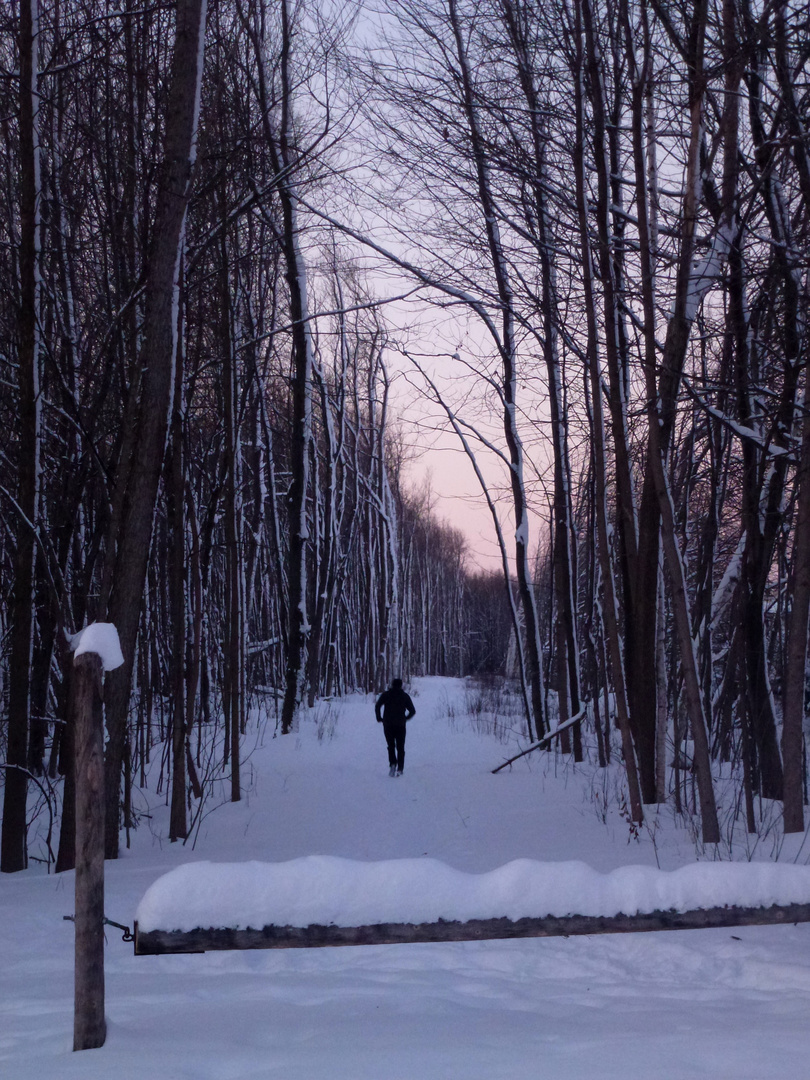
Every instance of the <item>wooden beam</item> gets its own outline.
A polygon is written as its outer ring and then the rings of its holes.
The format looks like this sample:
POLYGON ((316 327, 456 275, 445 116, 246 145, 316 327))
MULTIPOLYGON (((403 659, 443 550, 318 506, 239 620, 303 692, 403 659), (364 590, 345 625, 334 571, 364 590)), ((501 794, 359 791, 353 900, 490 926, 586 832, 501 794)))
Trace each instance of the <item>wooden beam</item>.
POLYGON ((74 757, 76 802, 75 945, 74 1051, 102 1047, 106 1038, 104 957, 104 776, 102 678, 102 659, 97 653, 87 652, 74 658, 74 757))
POLYGON ((720 907, 682 912, 660 911, 629 916, 622 914, 610 917, 569 915, 564 917, 524 918, 517 920, 501 918, 423 923, 385 923, 351 927, 316 925, 301 927, 268 925, 261 929, 199 928, 189 931, 142 931, 135 923, 135 955, 156 955, 172 953, 198 953, 221 950, 277 949, 364 945, 401 944, 641 932, 810 922, 810 903, 764 908, 720 907))

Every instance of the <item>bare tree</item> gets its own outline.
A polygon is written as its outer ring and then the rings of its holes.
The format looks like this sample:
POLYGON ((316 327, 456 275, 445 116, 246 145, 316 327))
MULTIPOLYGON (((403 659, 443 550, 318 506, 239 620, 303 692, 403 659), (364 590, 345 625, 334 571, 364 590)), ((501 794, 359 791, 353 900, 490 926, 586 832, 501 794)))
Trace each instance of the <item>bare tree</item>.
POLYGON ((39 256, 40 242, 40 176, 38 59, 39 19, 38 0, 22 0, 19 11, 19 145, 20 167, 17 346, 19 432, 16 498, 14 504, 16 553, 14 563, 14 583, 10 611, 11 642, 9 668, 8 736, 0 864, 2 872, 14 872, 27 867, 26 822, 27 775, 32 648, 34 632, 33 617, 35 538, 38 521, 40 426, 39 256))
POLYGON ((117 857, 121 768, 124 755, 127 716, 141 606, 147 570, 155 506, 166 441, 169 411, 172 400, 176 352, 178 279, 192 170, 195 158, 203 59, 206 7, 205 0, 180 0, 177 7, 176 30, 166 122, 165 149, 160 173, 152 243, 146 280, 143 342, 130 394, 137 394, 137 407, 130 410, 116 476, 116 510, 108 533, 105 578, 99 608, 117 627, 125 662, 108 681, 106 701, 108 736, 105 765, 105 784, 107 801, 105 842, 107 858, 117 857))

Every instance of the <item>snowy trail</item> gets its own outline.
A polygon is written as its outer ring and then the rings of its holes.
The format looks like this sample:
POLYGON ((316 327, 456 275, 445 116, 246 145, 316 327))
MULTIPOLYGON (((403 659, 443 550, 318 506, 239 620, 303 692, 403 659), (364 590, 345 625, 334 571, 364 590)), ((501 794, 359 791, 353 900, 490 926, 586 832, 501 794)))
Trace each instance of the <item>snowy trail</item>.
MULTIPOLYGON (((72 1054, 72 927, 61 918, 72 910, 73 874, 56 877, 34 870, 0 879, 0 1076, 9 1080, 438 1080, 694 1080, 803 1080, 810 1075, 810 927, 773 927, 582 938, 135 958, 111 929, 107 949, 108 1044, 101 1050, 72 1054)), ((107 868, 107 914, 126 923, 149 884, 177 863, 193 860, 285 859, 313 853, 372 860, 428 855, 470 872, 490 870, 513 858, 582 859, 601 871, 632 863, 656 865, 648 836, 630 844, 621 818, 604 825, 589 806, 593 777, 548 760, 493 777, 489 771, 510 749, 464 728, 461 691, 450 683, 429 679, 419 686, 404 778, 393 781, 386 776, 384 744, 366 698, 341 705, 333 736, 317 741, 316 721, 302 721, 300 732, 287 739, 270 739, 253 754, 254 787, 242 804, 223 807, 205 819, 195 851, 164 843, 165 808, 153 806, 151 824, 134 835, 132 851, 107 868), (448 721, 443 696, 455 700, 456 722, 448 721)), ((657 842, 661 864, 673 868, 695 858, 687 837, 663 827, 657 842)))

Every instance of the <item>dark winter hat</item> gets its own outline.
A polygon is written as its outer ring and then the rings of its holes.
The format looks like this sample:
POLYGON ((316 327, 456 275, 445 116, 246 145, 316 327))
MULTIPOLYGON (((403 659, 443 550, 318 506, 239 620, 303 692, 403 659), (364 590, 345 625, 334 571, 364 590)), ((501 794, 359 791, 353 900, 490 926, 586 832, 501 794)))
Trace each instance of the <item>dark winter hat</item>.
POLYGON ((397 689, 402 687, 403 683, 401 678, 394 678, 391 683, 392 688, 397 689))

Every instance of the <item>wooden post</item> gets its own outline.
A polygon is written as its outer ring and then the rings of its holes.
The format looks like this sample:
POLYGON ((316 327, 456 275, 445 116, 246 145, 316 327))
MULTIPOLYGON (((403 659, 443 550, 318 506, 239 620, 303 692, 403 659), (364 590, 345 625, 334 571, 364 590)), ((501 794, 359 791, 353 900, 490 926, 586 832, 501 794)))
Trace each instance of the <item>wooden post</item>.
POLYGON ((87 652, 74 658, 74 706, 76 834, 75 907, 75 968, 74 1051, 102 1047, 106 1037, 104 969, 104 778, 102 680, 102 659, 97 653, 87 652))

